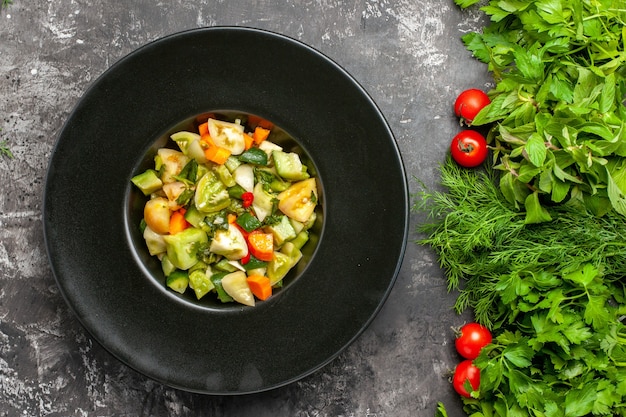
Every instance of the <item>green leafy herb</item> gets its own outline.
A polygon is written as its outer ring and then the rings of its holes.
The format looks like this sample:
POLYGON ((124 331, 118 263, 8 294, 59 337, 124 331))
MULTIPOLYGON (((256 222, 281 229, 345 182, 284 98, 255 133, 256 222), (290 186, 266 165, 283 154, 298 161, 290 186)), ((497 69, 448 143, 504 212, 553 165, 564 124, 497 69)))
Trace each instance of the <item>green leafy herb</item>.
POLYGON ((13 0, 2 0, 2 3, 0 4, 0 8, 4 7, 8 7, 9 5, 13 4, 13 0))
POLYGON ((626 221, 613 210, 600 218, 586 211, 578 199, 544 208, 553 221, 528 224, 524 216, 504 196, 497 184, 498 171, 489 166, 483 171, 462 169, 449 158, 440 170, 445 192, 421 191, 413 210, 428 214, 428 220, 418 227, 424 237, 418 242, 433 248, 447 274, 449 289, 460 291, 455 306, 456 311, 473 310, 477 321, 491 328, 496 336, 493 343, 484 349, 475 363, 481 370, 480 398, 464 400, 465 411, 471 416, 543 416, 626 415, 626 328, 622 322, 626 309, 626 221))
MULTIPOLYGON (((584 202, 587 209, 599 216, 612 209, 626 217, 626 108, 623 103, 626 93, 626 8, 623 0, 535 0, 523 1, 511 0, 493 1, 481 8, 492 20, 480 33, 469 33, 462 39, 476 58, 487 64, 497 85, 489 94, 493 102, 482 110, 473 121, 473 125, 493 125, 487 139, 493 149, 496 168, 502 172, 500 183, 504 196, 513 204, 525 207, 530 223, 550 220, 540 206, 574 198, 584 202)), ((473 0, 454 0, 463 8, 478 2, 473 0)))
POLYGON ((3 141, 1 142, 0 143, 0 154, 12 159, 14 158, 14 156, 8 145, 8 143, 7 141, 3 141))

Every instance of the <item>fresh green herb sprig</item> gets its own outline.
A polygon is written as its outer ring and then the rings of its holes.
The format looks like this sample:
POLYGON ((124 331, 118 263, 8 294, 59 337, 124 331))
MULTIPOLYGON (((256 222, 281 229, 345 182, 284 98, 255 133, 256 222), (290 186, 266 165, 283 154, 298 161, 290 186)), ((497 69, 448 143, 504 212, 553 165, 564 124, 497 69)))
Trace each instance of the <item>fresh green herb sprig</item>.
POLYGON ((449 289, 460 291, 454 308, 459 312, 471 308, 477 321, 491 328, 495 335, 493 343, 485 348, 475 363, 482 370, 479 399, 463 399, 465 411, 472 416, 547 416, 626 415, 626 328, 622 322, 626 311, 626 223, 621 215, 612 211, 601 217, 588 213, 575 201, 545 208, 556 220, 532 225, 525 223, 524 215, 508 202, 495 182, 498 173, 488 165, 485 171, 462 169, 449 158, 441 167, 441 180, 446 192, 423 190, 417 195, 414 211, 427 214, 428 220, 417 226, 423 237, 417 243, 433 247, 448 278, 449 289))
POLYGON ((8 143, 6 140, 0 142, 0 154, 12 159, 14 158, 14 155, 8 145, 8 143))
POLYGON ((611 211, 600 218, 587 212, 578 200, 546 207, 555 221, 529 225, 522 214, 506 199, 495 181, 498 172, 488 165, 484 171, 462 169, 449 158, 441 167, 441 180, 446 192, 423 190, 417 195, 414 211, 427 214, 429 219, 417 227, 424 237, 418 242, 433 248, 447 274, 449 289, 460 291, 455 306, 456 311, 473 310, 477 321, 494 330, 494 343, 485 348, 475 363, 482 370, 479 399, 463 399, 465 411, 471 416, 545 416, 626 415, 626 329, 621 319, 626 313, 626 223, 621 215, 611 211))
POLYGON ((0 6, 0 8, 5 7, 7 7, 13 3, 13 0, 2 0, 2 2, 0 6))
MULTIPOLYGON (((8 142, 5 140, 1 141, 0 142, 0 155, 3 155, 12 159, 14 156, 8 145, 8 142)), ((0 131, 2 130, 0 127, 0 131)))
MULTIPOLYGON (((493 102, 473 119, 473 125, 493 125, 488 137, 498 169, 503 173, 498 182, 506 199, 517 206, 523 206, 528 214, 527 223, 550 221, 550 215, 544 206, 574 198, 583 202, 588 210, 599 216, 612 209, 626 217, 626 108, 623 103, 626 96, 626 8, 623 0, 557 0, 493 1, 481 8, 492 20, 480 33, 469 33, 462 38, 467 47, 477 59, 487 64, 497 85, 489 94, 493 102)), ((455 0, 462 8, 475 4, 478 0, 455 0)))

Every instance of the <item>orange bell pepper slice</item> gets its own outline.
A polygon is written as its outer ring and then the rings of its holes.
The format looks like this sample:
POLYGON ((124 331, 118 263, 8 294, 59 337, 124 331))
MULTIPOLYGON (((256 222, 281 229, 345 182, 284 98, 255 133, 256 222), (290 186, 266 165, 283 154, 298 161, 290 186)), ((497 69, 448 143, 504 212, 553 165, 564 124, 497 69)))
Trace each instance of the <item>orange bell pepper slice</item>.
POLYGON ((248 234, 247 238, 249 249, 252 255, 256 258, 263 261, 271 261, 274 256, 274 241, 272 233, 265 233, 258 229, 253 231, 248 234))

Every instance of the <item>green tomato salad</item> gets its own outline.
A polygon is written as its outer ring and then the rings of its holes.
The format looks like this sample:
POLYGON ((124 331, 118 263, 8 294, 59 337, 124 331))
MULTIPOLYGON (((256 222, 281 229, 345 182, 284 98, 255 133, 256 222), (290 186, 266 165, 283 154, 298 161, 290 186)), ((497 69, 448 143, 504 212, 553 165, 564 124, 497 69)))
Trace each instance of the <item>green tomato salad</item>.
POLYGON ((285 133, 270 122, 251 115, 228 116, 211 114, 195 120, 192 128, 177 131, 169 136, 168 144, 157 149, 153 166, 131 178, 131 182, 146 198, 140 228, 149 254, 159 259, 167 288, 181 294, 189 293, 198 300, 211 293, 222 303, 235 302, 254 307, 256 301, 268 299, 276 289, 282 287, 284 278, 303 260, 303 246, 316 244, 317 235, 310 230, 321 218, 318 185, 313 166, 299 149, 284 146, 296 141, 284 141, 285 133))

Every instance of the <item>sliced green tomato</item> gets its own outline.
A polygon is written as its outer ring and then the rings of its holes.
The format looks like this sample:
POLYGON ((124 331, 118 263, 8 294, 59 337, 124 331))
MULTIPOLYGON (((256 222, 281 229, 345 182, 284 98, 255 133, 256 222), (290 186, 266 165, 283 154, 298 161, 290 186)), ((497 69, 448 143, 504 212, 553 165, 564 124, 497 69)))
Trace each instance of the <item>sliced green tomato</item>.
POLYGON ((181 294, 185 292, 188 286, 189 282, 189 276, 187 272, 179 270, 175 270, 167 277, 166 281, 166 285, 173 290, 181 294))
POLYGON ((176 268, 173 264, 169 259, 166 254, 164 254, 161 260, 161 264, 163 272, 165 276, 169 276, 172 272, 176 270, 176 268))
POLYGON ((302 223, 306 223, 310 218, 314 211, 317 203, 317 192, 316 181, 313 177, 305 180, 299 181, 293 184, 286 190, 282 192, 278 195, 279 202, 278 207, 284 214, 293 219, 302 223))
POLYGON ((245 149, 244 127, 239 124, 212 119, 208 119, 208 124, 209 134, 216 145, 229 150, 232 155, 240 155, 245 149))
POLYGON ((160 189, 163 185, 162 181, 158 176, 156 171, 152 169, 148 169, 142 173, 135 176, 130 180, 141 190, 143 194, 147 196, 160 189))
POLYGON ((194 270, 189 275, 189 287, 193 289, 197 299, 199 300, 203 297, 209 292, 215 288, 214 284, 210 279, 206 272, 201 270, 194 270))
POLYGON ((221 255, 230 260, 240 260, 248 254, 248 247, 245 238, 239 229, 231 224, 229 224, 228 230, 221 229, 216 231, 210 246, 210 251, 216 254, 221 255))
POLYGON ((261 222, 272 212, 273 204, 273 197, 268 193, 264 189, 262 183, 258 183, 254 186, 253 193, 254 197, 253 204, 253 208, 255 213, 257 217, 261 222))
POLYGON ((171 139, 176 142, 181 151, 186 155, 188 154, 188 150, 189 144, 195 140, 199 140, 200 136, 199 134, 187 131, 180 131, 170 135, 171 139))
POLYGON ((168 183, 176 181, 174 176, 178 175, 189 161, 189 158, 182 153, 182 152, 167 148, 161 148, 156 152, 161 162, 163 169, 161 179, 164 183, 168 183))
POLYGON ((224 276, 221 281, 224 291, 236 301, 247 306, 255 306, 255 301, 254 297, 246 281, 247 276, 245 272, 241 271, 236 271, 224 276))
POLYGON ((267 275, 270 280, 272 286, 278 284, 287 274, 302 258, 302 253, 294 243, 290 242, 286 242, 283 246, 280 251, 275 251, 273 260, 268 263, 267 270, 267 275))
POLYGON ((219 178, 216 173, 212 171, 208 171, 197 183, 196 192, 194 198, 195 205, 198 210, 205 213, 210 213, 219 211, 229 206, 231 201, 226 187, 219 178))
POLYGON ((149 251, 150 255, 155 256, 166 252, 167 248, 165 241, 163 238, 164 236, 155 232, 148 226, 144 229, 143 236, 147 247, 149 251))
POLYGON ((196 245, 208 242, 208 238, 205 232, 199 229, 191 227, 180 232, 174 235, 167 235, 162 238, 166 241, 167 251, 167 255, 172 264, 182 270, 186 270, 190 268, 198 262, 196 251, 196 245))
POLYGON ((248 164, 243 164, 238 167, 232 174, 236 184, 240 185, 244 190, 248 192, 252 192, 255 185, 254 171, 252 166, 248 164))
POLYGON ((293 266, 290 256, 280 252, 275 252, 273 260, 268 263, 266 272, 272 286, 276 284, 282 280, 293 266))
POLYGON ((227 187, 232 187, 236 185, 236 182, 231 173, 225 165, 216 165, 214 168, 215 172, 218 174, 219 178, 224 184, 227 187))
POLYGON ((303 165, 298 154, 293 152, 289 153, 281 151, 273 151, 272 155, 278 175, 283 178, 289 180, 301 180, 309 178, 306 165, 303 165))
POLYGON ((185 155, 196 160, 199 163, 203 164, 207 162, 204 152, 200 143, 200 135, 196 133, 185 131, 181 131, 175 133, 170 136, 172 140, 174 140, 183 153, 185 155))

